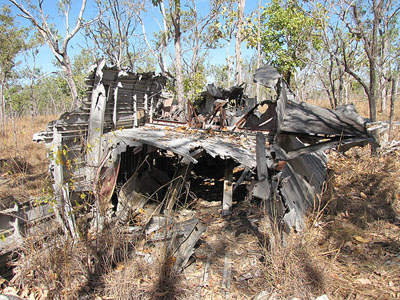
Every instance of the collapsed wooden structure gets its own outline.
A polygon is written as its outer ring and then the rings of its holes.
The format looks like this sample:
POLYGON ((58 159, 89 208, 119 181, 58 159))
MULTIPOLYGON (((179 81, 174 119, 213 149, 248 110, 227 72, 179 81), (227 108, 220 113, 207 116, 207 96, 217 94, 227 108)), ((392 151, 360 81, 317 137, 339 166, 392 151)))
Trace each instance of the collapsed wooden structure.
MULTIPOLYGON (((45 142, 50 154, 50 171, 53 177, 56 200, 55 214, 64 230, 74 237, 78 235, 73 205, 86 197, 94 199, 98 216, 94 221, 98 227, 110 216, 120 222, 126 222, 130 215, 142 207, 150 200, 158 201, 156 212, 161 213, 168 218, 182 195, 182 190, 191 177, 209 171, 220 174, 224 189, 221 193, 222 215, 229 215, 233 207, 235 193, 241 189, 247 199, 258 198, 267 207, 271 217, 285 230, 292 228, 301 229, 306 211, 315 205, 317 195, 322 191, 326 174, 326 156, 323 151, 337 146, 345 149, 357 145, 376 142, 366 129, 366 122, 350 104, 333 110, 298 102, 285 81, 274 69, 268 66, 257 70, 254 80, 276 91, 276 98, 258 103, 253 99, 246 98, 243 86, 224 90, 210 84, 195 105, 188 101, 186 112, 179 111, 172 95, 166 92, 168 77, 151 73, 138 74, 106 66, 102 61, 94 67, 87 80, 87 97, 80 108, 62 115, 59 119, 48 124, 46 131, 36 134, 33 140, 45 142)), ((190 245, 180 251, 186 254, 180 259, 179 268, 183 267, 196 241, 205 229, 199 222, 189 221, 191 238, 184 241, 190 245)))

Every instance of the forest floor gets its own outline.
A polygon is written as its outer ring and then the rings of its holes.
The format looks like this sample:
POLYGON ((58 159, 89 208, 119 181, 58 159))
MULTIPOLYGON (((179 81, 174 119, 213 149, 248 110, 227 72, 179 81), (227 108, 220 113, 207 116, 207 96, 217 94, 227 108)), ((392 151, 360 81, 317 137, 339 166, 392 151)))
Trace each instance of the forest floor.
MULTIPOLYGON (((154 243, 150 245, 145 240, 129 240, 122 228, 110 228, 97 236, 86 236, 78 244, 61 238, 53 224, 48 230, 48 237, 43 241, 27 239, 23 248, 16 254, 20 259, 15 262, 18 278, 12 282, 0 277, 0 288, 3 293, 17 294, 28 299, 262 299, 313 299, 325 293, 329 299, 400 299, 400 151, 383 155, 371 156, 369 147, 355 147, 344 155, 334 151, 329 152, 328 175, 326 190, 307 217, 305 229, 301 232, 292 232, 285 237, 285 247, 278 237, 272 238, 274 230, 266 219, 260 204, 252 201, 236 201, 232 216, 221 218, 220 205, 210 194, 193 200, 190 206, 176 211, 176 218, 184 218, 188 215, 195 215, 207 226, 189 267, 181 275, 171 272, 170 267, 173 263, 165 255, 162 244, 154 243), (225 274, 227 261, 231 279, 227 282, 225 274), (93 251, 93 242, 100 247, 93 251)), ((33 133, 45 129, 47 123, 57 117, 38 117, 33 121, 29 118, 10 121, 0 144, 0 206, 7 207, 13 201, 23 202, 48 196, 51 188, 45 146, 31 141, 33 133)), ((400 135, 398 130, 394 138, 400 141, 400 135)))

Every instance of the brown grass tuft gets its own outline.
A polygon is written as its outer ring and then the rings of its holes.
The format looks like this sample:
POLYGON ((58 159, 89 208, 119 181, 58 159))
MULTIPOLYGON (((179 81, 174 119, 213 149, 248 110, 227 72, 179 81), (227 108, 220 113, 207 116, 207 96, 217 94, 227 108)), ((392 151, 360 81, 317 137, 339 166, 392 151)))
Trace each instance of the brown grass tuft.
POLYGON ((0 146, 0 199, 12 196, 16 199, 21 202, 28 200, 32 196, 39 196, 42 191, 43 183, 47 179, 48 162, 46 154, 45 145, 32 142, 32 137, 34 133, 45 129, 48 122, 56 118, 55 116, 38 116, 34 121, 29 117, 20 118, 13 120, 9 118, 6 128, 6 135, 1 139, 0 146))
POLYGON ((82 243, 76 243, 55 232, 44 240, 37 237, 31 237, 25 241, 25 246, 21 253, 22 254, 17 263, 16 272, 17 275, 15 283, 22 289, 34 290, 36 288, 40 288, 48 297, 48 299, 77 299, 79 292, 88 282, 87 265, 87 251, 82 243))

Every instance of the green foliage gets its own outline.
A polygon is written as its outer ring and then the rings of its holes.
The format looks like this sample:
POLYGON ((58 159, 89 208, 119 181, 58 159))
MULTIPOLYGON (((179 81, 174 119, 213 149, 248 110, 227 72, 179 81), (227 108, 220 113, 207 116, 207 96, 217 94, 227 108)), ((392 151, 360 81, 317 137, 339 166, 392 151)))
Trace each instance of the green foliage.
POLYGON ((16 58, 19 53, 26 47, 25 43, 26 33, 26 28, 18 28, 14 21, 16 19, 11 14, 11 9, 7 6, 2 6, 0 10, 0 71, 1 81, 6 80, 11 70, 16 64, 16 58))
POLYGON ((203 69, 189 76, 185 76, 184 81, 184 90, 185 94, 188 94, 194 96, 202 91, 203 91, 205 84, 206 86, 207 80, 204 72, 204 68, 201 68, 203 69))
POLYGON ((29 110, 30 92, 28 87, 24 87, 20 85, 13 85, 13 86, 5 91, 5 97, 9 102, 11 104, 9 104, 13 112, 20 116, 25 114, 29 110))
POLYGON ((262 13, 260 19, 260 25, 257 18, 248 20, 248 25, 246 30, 247 36, 247 42, 249 47, 256 48, 259 41, 265 58, 266 62, 276 67, 285 77, 288 81, 296 68, 303 68, 306 64, 308 60, 307 55, 311 47, 318 49, 322 43, 317 32, 322 28, 318 21, 302 8, 300 1, 294 0, 272 0, 270 4, 262 9, 262 13), (260 40, 257 40, 258 24, 261 30, 260 40))
MULTIPOLYGON (((87 75, 88 70, 95 62, 95 57, 92 49, 82 49, 80 53, 74 56, 73 61, 73 75, 76 85, 79 99, 82 99, 86 97, 86 90, 85 79, 87 75)), ((64 91, 67 95, 70 94, 68 85, 64 79, 64 91)))

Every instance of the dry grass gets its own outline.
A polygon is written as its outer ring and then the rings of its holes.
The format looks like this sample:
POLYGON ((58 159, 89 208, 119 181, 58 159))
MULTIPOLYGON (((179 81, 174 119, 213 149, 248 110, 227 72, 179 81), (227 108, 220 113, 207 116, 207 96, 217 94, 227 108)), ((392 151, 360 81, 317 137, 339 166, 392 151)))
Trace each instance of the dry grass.
POLYGON ((400 262, 399 258, 400 238, 398 232, 400 224, 400 169, 399 152, 384 156, 371 156, 367 148, 356 148, 351 150, 348 156, 340 156, 336 153, 331 154, 329 166, 333 172, 329 183, 332 190, 325 196, 330 202, 326 213, 321 220, 323 245, 329 250, 336 249, 341 250, 335 256, 334 273, 337 277, 335 281, 336 291, 340 299, 346 297, 358 297, 364 299, 395 299, 400 297, 400 262))
MULTIPOLYGON (((35 291, 38 299, 40 294, 47 295, 47 299, 159 299, 189 299, 198 297, 208 299, 226 299, 226 290, 221 288, 224 255, 229 249, 232 261, 232 280, 229 298, 234 299, 248 299, 255 296, 261 291, 265 291, 277 299, 309 299, 326 293, 330 299, 400 299, 400 261, 399 257, 400 241, 399 231, 400 221, 400 170, 399 151, 383 156, 372 157, 368 147, 351 149, 345 156, 334 152, 330 152, 328 188, 322 198, 320 208, 310 213, 305 230, 297 233, 292 232, 284 238, 284 247, 279 239, 272 240, 273 231, 258 203, 240 201, 229 218, 220 218, 220 206, 196 207, 197 217, 208 226, 194 257, 194 263, 180 276, 170 270, 174 259, 166 256, 161 246, 147 243, 146 237, 137 238, 126 233, 126 228, 109 226, 99 234, 90 233, 79 242, 73 243, 59 234, 56 227, 47 230, 50 235, 45 241, 34 237, 27 240, 18 262, 19 276, 13 284, 21 290, 35 291), (208 256, 212 258, 208 283, 200 292, 198 288, 208 256), (255 220, 256 227, 249 225, 249 220, 255 220)), ((9 180, 8 186, 0 186, 1 198, 12 195, 25 199, 24 195, 39 195, 47 175, 47 164, 44 146, 30 142, 33 132, 43 129, 50 118, 38 119, 33 128, 30 119, 17 121, 17 156, 11 130, 1 143, 1 158, 8 163, 2 166, 2 180, 9 180), (36 181, 29 180, 30 176, 37 176, 36 181)))
MULTIPOLYGON (((0 150, 0 199, 11 197, 21 202, 28 200, 32 196, 38 196, 42 191, 44 182, 48 176, 48 162, 44 145, 32 142, 32 137, 34 133, 45 129, 48 122, 56 118, 53 116, 39 116, 34 120, 28 117, 13 120, 9 118, 6 126, 5 135, 1 135, 0 150)), ((7 205, 7 203, 2 203, 2 205, 7 205)))

